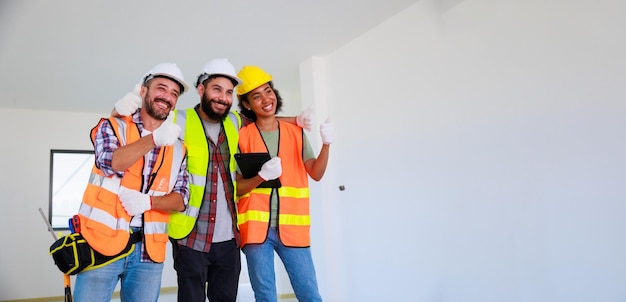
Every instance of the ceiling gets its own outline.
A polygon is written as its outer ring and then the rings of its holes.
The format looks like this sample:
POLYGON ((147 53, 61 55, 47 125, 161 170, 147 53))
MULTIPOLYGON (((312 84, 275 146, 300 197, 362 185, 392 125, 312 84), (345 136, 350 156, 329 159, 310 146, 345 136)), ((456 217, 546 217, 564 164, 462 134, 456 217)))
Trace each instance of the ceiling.
MULTIPOLYGON (((203 64, 212 58, 227 57, 238 69, 245 65, 258 65, 273 75, 276 86, 286 100, 299 97, 299 64, 311 56, 324 56, 328 54, 413 4, 418 0, 232 0, 228 1, 200 0, 179 1, 155 0, 109 0, 105 1, 63 0, 0 0, 0 107, 9 108, 105 113, 110 111, 115 101, 128 92, 151 67, 162 62, 176 62, 190 85, 194 82, 203 64)), ((178 108, 191 107, 198 102, 198 95, 193 91, 180 96, 178 108)))

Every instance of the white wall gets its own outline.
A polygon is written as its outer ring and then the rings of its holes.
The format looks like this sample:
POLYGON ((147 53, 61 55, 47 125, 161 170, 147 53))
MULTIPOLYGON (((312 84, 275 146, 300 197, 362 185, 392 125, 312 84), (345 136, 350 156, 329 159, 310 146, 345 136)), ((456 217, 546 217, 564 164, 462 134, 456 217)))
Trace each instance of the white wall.
MULTIPOLYGON (((304 105, 319 105, 318 122, 331 113, 338 136, 331 149, 330 167, 322 182, 313 184, 313 249, 320 285, 326 301, 626 301, 626 242, 620 231, 626 228, 625 212, 626 148, 622 133, 626 130, 626 95, 624 15, 626 2, 605 0, 485 0, 445 1, 423 0, 324 58, 313 58, 302 63, 304 105)), ((0 109, 1 164, 0 189, 5 217, 0 221, 4 242, 0 255, 0 300, 62 295, 62 279, 47 252, 51 239, 36 209, 48 207, 49 149, 90 149, 88 132, 100 115, 0 109), (25 239, 23 248, 15 243, 25 239)), ((175 275, 165 272, 163 286, 175 286, 175 275)))
MULTIPOLYGON (((321 277, 327 301, 626 301, 626 240, 621 231, 626 228, 626 176, 625 144, 626 118, 626 38, 625 1, 529 0, 467 0, 463 1, 421 1, 321 60, 312 58, 313 71, 319 67, 327 102, 337 128, 337 139, 331 151, 333 179, 321 185, 334 207, 330 225, 339 217, 340 227, 326 231, 323 244, 341 239, 340 246, 326 244, 324 252, 316 252, 316 262, 324 272, 321 277), (346 191, 337 191, 337 185, 345 185, 346 191), (335 259, 324 257, 332 251, 335 259)), ((328 228, 318 224, 316 230, 328 228)))
POLYGON ((47 215, 48 211, 49 169, 50 149, 92 149, 89 138, 89 131, 98 121, 99 115, 94 114, 0 109, 0 136, 3 141, 0 147, 0 161, 1 165, 0 182, 0 191, 2 195, 3 218, 0 222, 4 248, 0 249, 0 300, 49 296, 61 296, 63 292, 63 279, 48 253, 48 249, 53 240, 38 210, 41 207, 47 215))

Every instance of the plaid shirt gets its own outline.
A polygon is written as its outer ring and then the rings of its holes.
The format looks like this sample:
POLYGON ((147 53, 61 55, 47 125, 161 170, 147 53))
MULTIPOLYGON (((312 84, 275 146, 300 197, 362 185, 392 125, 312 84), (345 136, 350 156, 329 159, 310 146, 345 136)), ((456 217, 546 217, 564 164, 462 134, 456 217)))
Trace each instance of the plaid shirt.
MULTIPOLYGON (((238 245, 240 241, 240 235, 237 227, 236 212, 236 208, 234 200, 234 190, 229 170, 230 156, 230 152, 226 135, 222 122, 217 144, 207 137, 209 149, 209 162, 203 200, 196 223, 193 229, 187 237, 182 239, 178 240, 178 244, 188 247, 195 250, 207 253, 210 249, 215 228, 216 210, 217 202, 212 202, 217 200, 217 189, 218 177, 222 178, 224 185, 224 190, 225 196, 232 219, 233 232, 238 245)), ((246 125, 252 122, 242 115, 242 124, 246 125)), ((195 110, 199 110, 197 105, 195 110)))
MULTIPOLYGON (((118 138, 116 137, 111 123, 106 119, 97 130, 94 143, 95 163, 96 167, 102 171, 107 176, 115 175, 119 177, 124 177, 124 171, 117 171, 113 170, 111 165, 113 152, 120 147, 118 138)), ((187 205, 189 197, 188 185, 189 177, 187 170, 186 156, 178 172, 177 179, 172 191, 182 195, 185 205, 187 205)), ((147 160, 149 171, 144 171, 143 180, 144 187, 149 183, 148 181, 159 155, 160 151, 160 147, 155 147, 143 157, 147 160)), ((132 121, 136 124, 140 132, 143 132, 144 126, 140 116, 139 111, 132 115, 132 121)), ((145 244, 142 244, 142 253, 141 262, 152 262, 149 257, 145 248, 145 244)), ((147 191, 147 188, 142 188, 142 192, 147 191)))

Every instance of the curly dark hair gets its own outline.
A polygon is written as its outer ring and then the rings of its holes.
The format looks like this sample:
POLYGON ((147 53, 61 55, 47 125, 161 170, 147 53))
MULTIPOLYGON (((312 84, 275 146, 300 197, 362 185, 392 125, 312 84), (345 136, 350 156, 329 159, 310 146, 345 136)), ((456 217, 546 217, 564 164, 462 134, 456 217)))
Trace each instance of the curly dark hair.
MULTIPOLYGON (((238 97, 239 103, 238 101, 239 112, 244 115, 248 118, 253 121, 256 121, 256 114, 251 110, 246 109, 243 104, 245 101, 245 103, 249 103, 248 99, 248 95, 251 93, 249 91, 248 93, 241 95, 236 96, 238 97)), ((273 82, 272 81, 268 82, 268 83, 270 87, 274 92, 276 96, 277 101, 275 113, 276 115, 281 110, 283 103, 282 98, 280 95, 278 90, 274 88, 273 82)))

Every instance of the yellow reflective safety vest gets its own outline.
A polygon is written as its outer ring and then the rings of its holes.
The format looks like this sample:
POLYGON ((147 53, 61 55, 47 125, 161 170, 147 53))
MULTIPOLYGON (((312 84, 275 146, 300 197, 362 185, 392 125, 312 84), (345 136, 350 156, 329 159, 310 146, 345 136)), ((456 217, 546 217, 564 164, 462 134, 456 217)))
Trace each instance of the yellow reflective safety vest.
MULTIPOLYGON (((280 178, 283 187, 277 189, 278 199, 278 232, 280 240, 285 246, 296 247, 310 247, 310 222, 308 176, 303 161, 303 135, 302 128, 288 123, 279 123, 279 143, 278 155, 281 159, 282 171, 280 178)), ((238 197, 238 223, 242 240, 242 245, 264 242, 268 232, 270 217, 270 206, 271 188, 256 188, 247 194, 238 197)), ((267 148, 256 125, 250 124, 240 130, 239 146, 241 153, 254 152, 268 152, 267 148)))
MULTIPOLYGON (((161 147, 152 177, 151 186, 142 192, 143 174, 145 163, 145 158, 139 160, 126 170, 121 178, 116 175, 107 176, 94 165, 79 210, 81 233, 91 247, 105 256, 113 256, 121 252, 128 244, 130 235, 129 231, 131 218, 124 209, 118 197, 118 192, 121 186, 154 196, 162 196, 171 192, 177 180, 177 176, 185 157, 185 149, 181 141, 171 146, 161 147)), ((167 226, 169 219, 169 213, 151 210, 144 212, 143 227, 145 248, 151 259, 156 262, 161 262, 165 260, 166 245, 168 241, 167 226)), ((132 116, 108 119, 112 126, 121 146, 127 145, 140 139, 141 135, 137 126, 132 120, 132 116)), ((95 143, 95 137, 97 130, 105 119, 101 119, 98 125, 92 129, 92 143, 95 143)))
MULTIPOLYGON (((182 129, 181 133, 187 152, 187 166, 190 176, 189 189, 190 195, 187 208, 182 212, 171 213, 168 229, 169 236, 175 239, 181 239, 187 237, 194 228, 203 200, 208 171, 209 159, 209 146, 202 121, 200 117, 194 108, 190 108, 183 110, 175 110, 175 121, 182 129)), ((230 112, 227 118, 223 121, 223 125, 230 152, 229 170, 235 193, 236 191, 236 183, 235 179, 236 167, 236 163, 234 159, 234 155, 237 151, 237 144, 239 135, 238 130, 241 126, 241 118, 237 112, 230 112)))

